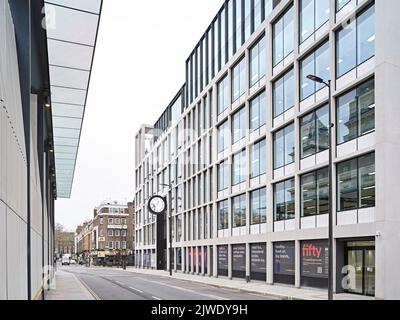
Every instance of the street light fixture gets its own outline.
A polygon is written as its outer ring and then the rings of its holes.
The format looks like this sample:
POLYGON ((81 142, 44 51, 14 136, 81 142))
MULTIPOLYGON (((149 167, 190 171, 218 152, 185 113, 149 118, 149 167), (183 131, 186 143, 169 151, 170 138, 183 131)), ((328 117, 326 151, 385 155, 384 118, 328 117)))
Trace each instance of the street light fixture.
POLYGON ((331 92, 331 79, 327 82, 323 79, 315 75, 310 74, 306 77, 310 80, 317 83, 324 84, 328 88, 329 94, 329 132, 328 136, 329 142, 329 220, 328 227, 329 231, 328 240, 329 259, 328 272, 328 300, 333 300, 333 267, 334 269, 333 260, 333 187, 332 189, 333 180, 332 173, 333 169, 332 146, 332 131, 334 127, 332 120, 332 109, 331 103, 332 99, 331 92))

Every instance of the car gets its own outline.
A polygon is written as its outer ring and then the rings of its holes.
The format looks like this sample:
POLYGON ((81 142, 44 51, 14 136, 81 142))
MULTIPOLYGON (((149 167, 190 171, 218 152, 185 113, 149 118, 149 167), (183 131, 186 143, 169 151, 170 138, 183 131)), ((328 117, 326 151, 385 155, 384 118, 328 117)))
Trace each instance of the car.
POLYGON ((70 261, 71 266, 72 265, 76 265, 77 264, 76 260, 72 259, 70 261))

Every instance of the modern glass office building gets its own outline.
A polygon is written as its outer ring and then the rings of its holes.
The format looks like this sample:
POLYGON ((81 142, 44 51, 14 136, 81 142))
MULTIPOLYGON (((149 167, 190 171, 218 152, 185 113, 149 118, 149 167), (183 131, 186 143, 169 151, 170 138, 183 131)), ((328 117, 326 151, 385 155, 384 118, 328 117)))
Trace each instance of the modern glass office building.
POLYGON ((400 258, 400 252, 396 246, 400 239, 399 184, 400 173, 396 160, 400 153, 400 134, 397 129, 400 113, 396 107, 400 94, 399 59, 400 47, 394 39, 400 39, 399 23, 395 13, 400 9, 398 1, 344 0, 230 0, 225 2, 186 62, 186 82, 154 126, 142 126, 136 137, 136 266, 146 268, 169 268, 170 258, 175 271, 215 277, 240 278, 299 287, 327 288, 328 284, 328 217, 330 201, 333 207, 334 241, 334 275, 335 291, 386 298, 400 298, 400 277, 396 271, 400 258), (148 199, 155 194, 170 196, 172 218, 152 216, 147 208, 148 199), (329 142, 329 88, 308 79, 310 74, 329 80, 332 88, 331 107, 335 133, 329 142), (333 157, 333 199, 329 198, 329 149, 333 157), (165 248, 172 233, 173 255, 165 248))

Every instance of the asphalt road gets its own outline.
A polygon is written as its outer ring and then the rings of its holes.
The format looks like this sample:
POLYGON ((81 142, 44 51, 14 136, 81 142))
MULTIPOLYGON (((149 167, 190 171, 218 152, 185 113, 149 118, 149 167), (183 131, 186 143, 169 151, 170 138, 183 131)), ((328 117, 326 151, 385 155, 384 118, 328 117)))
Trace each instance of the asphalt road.
POLYGON ((275 298, 256 294, 247 293, 231 289, 220 288, 204 284, 177 279, 171 279, 164 277, 144 274, 132 273, 126 271, 114 269, 89 268, 78 266, 71 266, 69 267, 62 267, 63 271, 70 272, 74 274, 89 290, 98 300, 270 300, 275 298))

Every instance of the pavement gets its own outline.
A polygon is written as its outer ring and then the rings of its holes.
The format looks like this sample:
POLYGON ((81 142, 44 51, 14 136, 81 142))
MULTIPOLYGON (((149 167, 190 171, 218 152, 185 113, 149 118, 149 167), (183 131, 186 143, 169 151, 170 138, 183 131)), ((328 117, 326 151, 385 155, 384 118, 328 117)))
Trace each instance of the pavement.
POLYGON ((56 272, 55 284, 54 282, 55 287, 51 290, 46 293, 45 300, 95 300, 95 297, 74 274, 60 270, 56 272))
MULTIPOLYGON (((278 285, 268 285, 264 282, 254 281, 247 283, 243 280, 237 279, 218 278, 180 273, 174 273, 171 278, 168 272, 162 271, 129 267, 125 270, 114 268, 71 266, 58 268, 56 275, 56 288, 46 295, 46 300, 182 300, 186 301, 191 300, 327 300, 327 290, 304 288, 296 288, 292 286, 278 285)), ((374 298, 349 294, 335 294, 334 300, 375 300, 374 298)))

